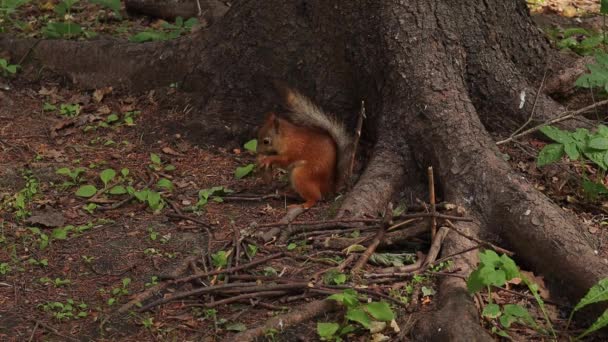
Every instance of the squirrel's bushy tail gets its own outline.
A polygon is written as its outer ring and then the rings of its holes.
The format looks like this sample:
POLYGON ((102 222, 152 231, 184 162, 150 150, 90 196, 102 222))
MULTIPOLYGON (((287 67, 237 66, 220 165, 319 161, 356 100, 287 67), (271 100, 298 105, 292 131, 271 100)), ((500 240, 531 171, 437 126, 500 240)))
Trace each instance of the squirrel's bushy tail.
POLYGON ((283 98, 284 104, 287 108, 291 112, 289 116, 296 124, 315 127, 322 129, 330 135, 337 145, 338 154, 336 184, 336 189, 339 189, 346 184, 350 175, 350 164, 352 156, 351 138, 347 133, 343 123, 330 114, 326 113, 305 96, 294 90, 284 85, 275 83, 276 86, 283 98))

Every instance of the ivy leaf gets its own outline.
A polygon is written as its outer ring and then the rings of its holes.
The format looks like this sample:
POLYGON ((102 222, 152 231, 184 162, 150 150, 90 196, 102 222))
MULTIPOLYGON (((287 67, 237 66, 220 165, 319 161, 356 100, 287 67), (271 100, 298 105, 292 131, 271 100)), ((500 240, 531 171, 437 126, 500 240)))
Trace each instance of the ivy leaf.
POLYGON ((595 137, 590 140, 588 146, 591 148, 599 150, 608 150, 608 138, 600 137, 595 137))
POLYGON ((349 320, 356 322, 360 324, 367 329, 371 326, 371 320, 369 316, 366 312, 361 309, 357 308, 352 308, 348 310, 347 311, 345 317, 349 320))
POLYGON ((255 165, 253 164, 248 164, 248 165, 241 167, 237 167, 235 171, 235 177, 238 179, 240 179, 250 174, 253 169, 255 165))
POLYGON ((329 339, 336 334, 340 326, 339 324, 335 323, 324 323, 321 322, 317 323, 317 332, 320 338, 329 339))
POLYGON ((492 319, 494 319, 500 316, 501 314, 499 305, 498 305, 494 303, 490 304, 487 304, 482 313, 482 316, 492 319))
POLYGON ((244 144, 244 148, 249 151, 255 153, 257 152, 257 139, 253 139, 244 144))
POLYGON ((372 302, 367 304, 367 310, 371 316, 377 320, 382 321, 391 321, 395 318, 394 314, 387 302, 372 302))
POLYGON ((539 130, 548 137, 552 140, 553 140, 562 144, 565 144, 572 141, 572 139, 569 132, 561 130, 555 127, 551 126, 544 126, 539 129, 539 130))
POLYGON ((96 194, 97 190, 94 185, 83 185, 75 192, 76 196, 88 198, 91 197, 96 194))
POLYGON ((110 195, 120 195, 128 193, 125 187, 121 185, 119 185, 112 187, 109 191, 110 195))
POLYGON ((102 171, 101 170, 100 177, 105 186, 116 176, 116 172, 112 169, 106 169, 102 171))
POLYGON ((544 147, 539 153, 537 160, 537 166, 541 167, 555 162, 561 159, 565 152, 563 144, 549 144, 544 147))

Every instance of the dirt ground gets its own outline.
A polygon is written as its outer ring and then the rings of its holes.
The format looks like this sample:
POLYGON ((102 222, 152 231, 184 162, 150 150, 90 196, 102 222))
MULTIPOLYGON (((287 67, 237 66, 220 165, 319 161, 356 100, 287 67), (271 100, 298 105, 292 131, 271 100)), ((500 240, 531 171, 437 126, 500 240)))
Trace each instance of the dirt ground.
MULTIPOLYGON (((275 284, 279 278, 287 282, 308 281, 317 273, 340 264, 348 257, 342 248, 330 248, 327 241, 339 237, 374 236, 375 231, 367 229, 297 236, 288 242, 263 244, 254 234, 272 228, 258 225, 276 222, 284 215, 286 204, 295 203, 292 199, 230 200, 230 196, 270 195, 276 186, 271 187, 254 174, 237 180, 235 169, 255 162, 255 156, 243 147, 195 146, 191 141, 205 140, 179 131, 179 124, 192 108, 166 100, 181 93, 171 86, 140 95, 110 89, 78 90, 66 84, 46 80, 33 84, 16 78, 0 82, 6 85, 0 95, 0 341, 74 340, 120 341, 211 341, 229 339, 235 332, 254 327, 290 308, 339 292, 336 287, 316 292, 304 290, 262 298, 251 298, 216 307, 214 302, 227 296, 198 295, 154 307, 150 311, 138 312, 135 306, 124 315, 117 315, 117 309, 143 292, 167 281, 159 278, 181 268, 189 257, 231 250, 236 239, 246 253, 226 257, 234 266, 281 252, 287 254, 243 271, 232 277, 249 276, 260 284, 275 284), (152 204, 125 194, 99 194, 89 199, 76 194, 82 185, 93 185, 98 189, 130 186, 136 191, 152 190, 161 195, 165 206, 155 211, 152 204), (199 191, 219 186, 232 190, 224 202, 211 201, 192 210, 199 200, 199 191), (105 185, 100 176, 105 169, 113 169, 117 175, 105 185), (73 178, 58 169, 82 168, 83 173, 73 178)), ((608 202, 585 200, 577 180, 582 172, 594 172, 585 166, 560 163, 538 170, 534 158, 546 142, 532 137, 500 148, 516 169, 566 210, 576 213, 600 255, 607 256, 605 226, 608 202)), ((371 298, 392 297, 391 305, 402 327, 410 326, 412 317, 434 308, 434 276, 393 283, 366 281, 371 298)), ((311 340, 317 337, 316 322, 340 321, 338 314, 326 314, 279 336, 269 333, 268 340, 311 340)), ((523 294, 496 292, 493 299, 498 303, 519 303, 531 309, 536 318, 540 315, 522 288, 513 283, 512 288, 523 294)), ((326 220, 336 212, 340 200, 321 203, 297 219, 303 221, 326 220)), ((569 5, 587 13, 599 10, 591 1, 577 1, 563 6, 563 2, 546 2, 535 10, 562 12, 569 5)), ((147 298, 142 304, 176 293, 201 287, 199 282, 173 284, 147 298)), ((428 248, 428 236, 412 238, 408 244, 379 250, 411 253, 428 248)), ((546 337, 522 325, 508 331, 517 340, 542 340, 546 337)), ((564 325, 564 307, 550 304, 559 301, 545 292, 556 329, 564 325)), ((228 283, 229 277, 204 277, 204 285, 228 283)), ((181 275, 199 271, 200 265, 187 264, 181 275)), ((350 340, 366 340, 370 337, 362 331, 350 340)), ((154 22, 137 18, 136 29, 154 22)), ((400 332, 387 330, 383 333, 394 339, 400 332)), ((371 274, 377 266, 367 265, 365 270, 371 274)), ((115 32, 104 23, 99 30, 115 32)), ((287 182, 275 181, 283 191, 287 182)), ((86 17, 86 9, 76 14, 86 17)), ((36 16, 34 8, 26 15, 36 16)), ((403 204, 418 204, 405 199, 403 204)))

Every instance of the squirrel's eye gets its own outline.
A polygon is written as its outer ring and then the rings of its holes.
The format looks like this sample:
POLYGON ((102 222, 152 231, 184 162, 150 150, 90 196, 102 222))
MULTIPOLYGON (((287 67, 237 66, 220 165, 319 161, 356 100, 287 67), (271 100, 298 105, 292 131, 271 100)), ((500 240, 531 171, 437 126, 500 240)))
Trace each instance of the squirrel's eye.
POLYGON ((270 144, 270 138, 264 138, 263 141, 264 144, 266 145, 270 144))

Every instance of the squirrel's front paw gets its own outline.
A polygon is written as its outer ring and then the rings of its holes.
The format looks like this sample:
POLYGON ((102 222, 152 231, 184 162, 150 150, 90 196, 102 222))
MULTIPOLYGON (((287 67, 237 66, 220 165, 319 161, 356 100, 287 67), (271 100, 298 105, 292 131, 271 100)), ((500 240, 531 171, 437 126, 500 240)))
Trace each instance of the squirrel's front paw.
POLYGON ((271 167, 272 165, 272 158, 270 157, 261 157, 260 159, 259 157, 257 162, 259 167, 263 169, 267 169, 271 167))

